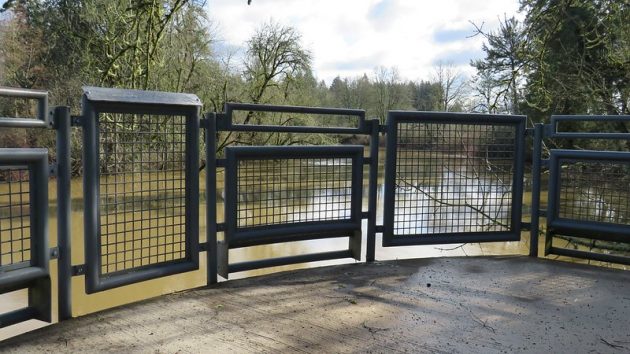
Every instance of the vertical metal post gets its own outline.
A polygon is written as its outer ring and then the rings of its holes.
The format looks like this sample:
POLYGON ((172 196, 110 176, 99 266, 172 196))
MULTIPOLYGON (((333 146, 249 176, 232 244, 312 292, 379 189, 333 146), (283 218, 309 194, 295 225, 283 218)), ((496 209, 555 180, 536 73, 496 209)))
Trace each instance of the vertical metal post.
POLYGON ((207 123, 206 130, 206 223, 206 228, 207 232, 206 241, 207 248, 206 252, 207 258, 207 284, 213 284, 217 282, 217 235, 216 202, 216 191, 217 187, 216 182, 216 113, 208 113, 205 118, 207 123))
POLYGON ((543 124, 537 123, 534 128, 532 164, 531 217, 530 242, 530 249, 529 256, 534 257, 538 257, 539 232, 540 204, 541 163, 542 153, 543 124))
POLYGON ((376 230, 377 204, 378 171, 379 156, 379 120, 374 118, 371 122, 370 159, 368 193, 368 208, 367 231, 366 262, 373 262, 375 258, 376 230))
POLYGON ((59 321, 65 320, 72 317, 72 310, 71 306, 72 302, 71 289, 72 267, 71 244, 71 170, 70 147, 71 122, 70 107, 61 106, 54 109, 54 125, 57 132, 56 145, 57 154, 56 158, 57 162, 57 242, 59 254, 58 255, 58 317, 59 321))

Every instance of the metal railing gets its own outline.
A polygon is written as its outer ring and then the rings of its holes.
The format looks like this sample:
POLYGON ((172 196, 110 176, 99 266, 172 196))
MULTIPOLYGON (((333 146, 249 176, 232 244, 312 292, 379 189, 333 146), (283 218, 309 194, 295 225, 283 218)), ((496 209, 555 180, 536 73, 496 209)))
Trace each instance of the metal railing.
POLYGON ((588 141, 616 140, 627 141, 630 137, 625 124, 630 123, 630 116, 552 116, 548 125, 538 125, 535 130, 534 143, 534 178, 532 218, 535 222, 532 228, 532 244, 537 245, 538 221, 539 216, 546 216, 545 241, 545 255, 552 254, 590 260, 623 264, 630 264, 630 258, 627 251, 616 254, 610 252, 622 244, 630 251, 630 188, 630 151, 550 149, 548 160, 543 158, 541 153, 544 141, 554 139, 558 141, 577 139, 588 141), (547 210, 540 210, 540 182, 544 167, 548 167, 549 175, 547 210), (597 131, 566 131, 561 125, 576 122, 590 122, 595 124, 597 131), (621 128, 626 131, 602 131, 601 128, 611 124, 616 128, 621 128), (596 247, 606 252, 596 252, 596 247), (561 245, 560 240, 568 241, 561 245))
POLYGON ((383 234, 383 247, 431 244, 508 241, 520 240, 522 231, 530 230, 530 255, 537 256, 540 217, 546 217, 545 253, 628 264, 628 257, 560 247, 552 241, 559 236, 630 244, 630 200, 617 197, 630 183, 630 158, 627 152, 551 150, 549 161, 543 158, 543 142, 550 139, 628 139, 628 133, 567 131, 560 129, 566 122, 600 120, 617 124, 630 122, 630 117, 553 116, 549 125, 526 129, 524 116, 391 111, 385 126, 376 119, 366 120, 362 110, 227 103, 224 113, 200 114, 200 101, 195 95, 86 87, 81 115, 72 117, 67 106, 47 112, 47 95, 39 91, 0 89, 0 95, 39 100, 37 118, 0 118, 0 127, 29 127, 56 129, 56 161, 49 167, 46 149, 0 149, 0 293, 29 288, 29 307, 0 316, 0 327, 33 318, 51 321, 50 258, 58 258, 58 320, 72 318, 72 277, 84 275, 87 294, 199 269, 199 253, 207 252, 207 285, 232 273, 265 267, 343 258, 362 260, 361 245, 366 242, 365 261, 375 260, 376 234, 383 234), (71 263, 71 131, 73 126, 82 129, 84 238, 84 264, 71 263), (349 242, 343 249, 236 262, 229 260, 232 249, 323 238, 345 238, 349 242), (200 137, 205 129, 206 242, 200 242, 199 213, 200 137), (533 137, 531 221, 524 223, 522 206, 525 186, 526 138, 533 137), (57 177, 57 246, 48 244, 48 174, 57 177), (294 136, 308 137, 312 134, 350 135, 368 145, 306 145, 294 136), (239 146, 238 134, 286 136, 292 146, 239 146), (379 135, 386 135, 386 158, 381 182, 384 186, 383 225, 377 223, 379 171, 384 167, 379 159, 379 135), (542 179, 548 166, 550 171, 548 208, 541 211, 542 179), (223 189, 223 212, 217 209, 217 190, 223 189), (217 184, 217 172, 224 172, 223 186, 217 184), (263 114, 273 115, 274 119, 262 119, 263 114), (225 220, 219 223, 218 214, 225 214, 225 220))

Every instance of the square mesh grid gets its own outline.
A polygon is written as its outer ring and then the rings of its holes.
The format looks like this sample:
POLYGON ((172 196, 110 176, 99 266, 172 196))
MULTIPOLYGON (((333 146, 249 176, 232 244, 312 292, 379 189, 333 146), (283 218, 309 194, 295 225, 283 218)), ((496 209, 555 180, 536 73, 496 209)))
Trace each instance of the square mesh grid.
POLYGON ((30 211, 30 196, 29 171, 27 167, 0 168, 0 267, 26 262, 30 263, 31 257, 31 234, 30 211))
POLYGON ((270 225, 320 221, 351 220, 352 182, 353 158, 291 158, 289 159, 241 159, 238 164, 237 173, 237 228, 243 228, 270 225))
POLYGON ((509 231, 511 227, 511 210, 514 168, 516 156, 516 127, 507 125, 397 122, 397 141, 395 189, 394 236, 499 231, 509 231))
POLYGON ((164 262, 186 259, 185 214, 185 153, 186 118, 182 116, 120 114, 100 114, 99 119, 100 130, 99 149, 100 175, 100 237, 101 275, 164 262))
POLYGON ((604 162, 584 160, 580 161, 562 162, 563 166, 560 170, 559 203, 559 217, 575 220, 602 222, 617 224, 630 225, 630 178, 628 173, 630 169, 630 162, 604 162))

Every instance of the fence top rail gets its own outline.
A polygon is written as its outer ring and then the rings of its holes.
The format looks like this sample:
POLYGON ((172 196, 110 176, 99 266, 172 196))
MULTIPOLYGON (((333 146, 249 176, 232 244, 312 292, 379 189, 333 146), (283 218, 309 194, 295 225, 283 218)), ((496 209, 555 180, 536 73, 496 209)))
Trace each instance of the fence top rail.
POLYGON ((40 160, 47 161, 48 150, 44 148, 0 148, 0 164, 21 164, 33 162, 40 161, 40 160))
POLYGON ((0 96, 2 97, 28 99, 34 99, 38 101, 37 106, 37 116, 32 118, 18 117, 0 117, 0 127, 33 128, 49 128, 48 109, 48 92, 43 90, 26 89, 22 88, 16 88, 0 86, 0 96))
POLYGON ((393 124, 394 120, 416 121, 420 122, 424 121, 431 122, 439 121, 447 124, 451 122, 456 123, 463 123, 467 122, 475 124, 478 123, 524 123, 527 116, 521 115, 495 114, 469 113, 457 112, 414 111, 393 110, 388 112, 388 124, 393 124))
POLYGON ((273 105, 261 104, 234 103, 226 103, 224 109, 226 119, 218 129, 225 130, 267 132, 283 132, 306 133, 328 133, 351 134, 369 134, 369 130, 365 123, 365 111, 357 109, 332 108, 294 106, 273 105), (233 113, 236 111, 279 113, 311 114, 324 115, 331 115, 357 117, 357 127, 330 127, 306 126, 266 125, 241 124, 233 122, 233 113))
POLYGON ((619 161, 630 162, 630 152, 626 151, 610 151, 588 150, 580 150, 558 149, 552 149, 550 152, 550 158, 553 163, 558 163, 559 160, 572 160, 581 161, 585 160, 604 161, 619 161))
POLYGON ((573 132, 559 131, 559 126, 561 122, 593 122, 597 123, 606 122, 630 123, 630 115, 552 115, 550 119, 549 129, 546 135, 551 138, 566 138, 601 139, 630 139, 630 132, 573 132))
POLYGON ((137 90, 84 86, 83 89, 85 97, 88 101, 93 102, 115 104, 126 104, 170 106, 191 106, 198 107, 202 105, 200 100, 195 94, 137 90))

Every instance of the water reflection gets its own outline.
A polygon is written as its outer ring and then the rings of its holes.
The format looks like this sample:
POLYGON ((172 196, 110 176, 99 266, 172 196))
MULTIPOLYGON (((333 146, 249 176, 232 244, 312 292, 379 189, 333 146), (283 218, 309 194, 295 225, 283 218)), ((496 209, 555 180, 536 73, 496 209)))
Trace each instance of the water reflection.
POLYGON ((394 230, 396 235, 454 233, 493 231, 504 231, 510 229, 510 219, 512 192, 511 185, 492 179, 480 177, 463 169, 456 172, 445 168, 440 179, 433 183, 429 183, 425 180, 414 181, 403 178, 398 178, 398 183, 395 189, 394 230))

